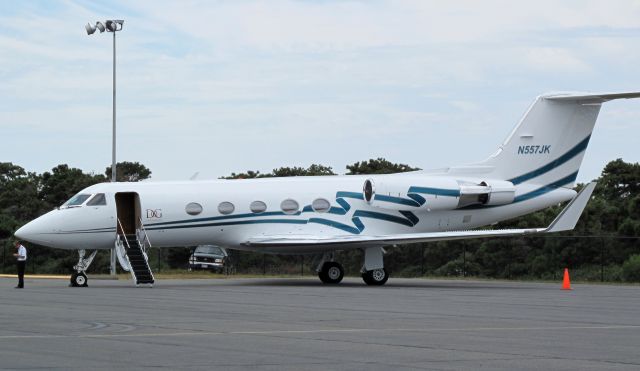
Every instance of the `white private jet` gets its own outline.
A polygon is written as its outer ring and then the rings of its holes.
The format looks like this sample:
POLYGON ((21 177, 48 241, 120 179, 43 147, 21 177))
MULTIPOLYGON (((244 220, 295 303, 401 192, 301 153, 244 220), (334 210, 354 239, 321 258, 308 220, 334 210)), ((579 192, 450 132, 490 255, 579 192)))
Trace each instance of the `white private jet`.
POLYGON ((640 92, 608 94, 557 93, 538 96, 519 123, 495 153, 480 163, 437 170, 383 175, 302 177, 256 179, 170 182, 102 183, 84 189, 60 207, 26 224, 14 234, 19 239, 54 248, 79 250, 80 259, 71 278, 72 285, 85 286, 87 282, 86 272, 96 252, 85 258, 85 249, 116 249, 119 262, 124 269, 130 271, 136 284, 153 284, 154 278, 149 266, 146 251, 149 246, 164 247, 215 244, 231 249, 256 251, 273 254, 318 254, 317 270, 323 283, 340 283, 344 274, 343 267, 333 259, 337 250, 360 249, 364 251, 362 278, 367 285, 383 285, 389 277, 383 261, 384 247, 390 245, 469 238, 528 235, 572 230, 575 226, 595 187, 594 183, 587 184, 579 194, 572 189, 602 103, 616 99, 640 97, 640 92), (568 200, 572 200, 547 228, 495 230, 471 230, 530 213, 568 200))

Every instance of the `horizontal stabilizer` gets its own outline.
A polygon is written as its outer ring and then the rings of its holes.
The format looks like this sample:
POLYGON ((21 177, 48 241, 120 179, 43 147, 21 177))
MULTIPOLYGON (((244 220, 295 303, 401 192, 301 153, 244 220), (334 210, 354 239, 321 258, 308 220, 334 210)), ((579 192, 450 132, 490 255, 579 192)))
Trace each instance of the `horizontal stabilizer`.
POLYGON ((545 99, 559 101, 575 101, 587 103, 601 103, 617 99, 625 99, 640 98, 640 92, 628 92, 626 93, 565 93, 551 94, 543 96, 545 99))
POLYGON ((326 246, 330 248, 359 248, 377 246, 386 246, 390 245, 465 239, 494 237, 521 236, 543 233, 548 233, 572 230, 575 226, 594 190, 596 183, 592 182, 585 186, 577 196, 570 202, 547 228, 512 229, 496 230, 476 230, 421 233, 373 236, 363 235, 349 235, 325 237, 319 236, 298 236, 294 235, 272 236, 263 236, 249 239, 243 245, 268 248, 273 247, 313 247, 326 246))

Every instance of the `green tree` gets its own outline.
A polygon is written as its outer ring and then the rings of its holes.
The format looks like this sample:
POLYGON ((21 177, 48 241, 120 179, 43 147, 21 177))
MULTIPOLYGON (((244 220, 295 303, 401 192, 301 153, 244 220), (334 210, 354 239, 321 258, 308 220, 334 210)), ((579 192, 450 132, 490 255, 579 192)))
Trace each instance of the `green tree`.
POLYGON ((18 222, 30 219, 39 215, 46 206, 38 197, 38 192, 40 185, 40 177, 33 173, 27 173, 22 167, 9 163, 0 163, 0 213, 18 222))
POLYGON ((625 281, 630 282, 640 282, 640 255, 631 255, 629 259, 624 262, 622 266, 622 276, 625 281))
POLYGON ((375 159, 371 159, 367 161, 357 162, 351 165, 347 165, 346 167, 348 171, 346 175, 371 174, 386 174, 406 172, 420 170, 419 168, 414 168, 408 165, 392 163, 384 158, 379 158, 375 159))
POLYGON ((282 167, 275 169, 270 173, 260 173, 260 171, 255 171, 249 170, 245 173, 233 173, 229 176, 221 178, 223 179, 248 179, 255 178, 278 177, 307 176, 313 176, 336 175, 330 167, 318 164, 311 164, 308 168, 298 167, 282 167))
MULTIPOLYGON (((151 170, 142 164, 138 162, 131 162, 125 161, 116 163, 116 181, 121 182, 136 182, 147 179, 151 178, 151 170)), ((112 171, 111 166, 106 168, 105 173, 107 179, 111 179, 112 171)))
POLYGON ((276 177, 304 176, 316 176, 335 175, 331 168, 323 165, 313 164, 307 168, 297 167, 284 167, 278 168, 273 170, 271 174, 276 177))
POLYGON ((224 177, 221 177, 221 179, 245 179, 260 178, 267 177, 270 175, 261 174, 260 171, 255 171, 249 170, 245 173, 238 173, 232 172, 232 174, 228 176, 224 177))
POLYGON ((598 180, 599 185, 597 193, 612 201, 621 201, 640 194, 640 164, 636 163, 627 163, 619 158, 608 163, 603 170, 601 176, 598 180))

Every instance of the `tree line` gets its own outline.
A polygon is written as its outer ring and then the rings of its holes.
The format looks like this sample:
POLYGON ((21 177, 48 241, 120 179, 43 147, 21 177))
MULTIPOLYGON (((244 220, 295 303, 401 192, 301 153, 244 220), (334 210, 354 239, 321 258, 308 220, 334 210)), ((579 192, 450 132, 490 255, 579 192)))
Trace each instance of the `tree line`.
MULTIPOLYGON (((395 276, 466 276, 496 278, 521 278, 556 279, 564 267, 572 268, 574 277, 587 280, 624 281, 640 281, 640 164, 617 159, 608 163, 597 180, 598 186, 575 230, 561 235, 546 235, 542 237, 497 238, 481 240, 447 241, 386 248, 385 263, 395 276)), ((11 239, 14 231, 24 223, 60 205, 84 187, 110 180, 111 168, 107 167, 104 174, 86 173, 79 169, 63 164, 41 174, 36 174, 10 162, 0 162, 0 242, 3 242, 2 271, 11 272, 13 267, 11 239)), ((313 273, 311 258, 284 256, 266 256, 256 253, 234 251, 232 255, 236 271, 246 273, 313 273)), ((67 273, 77 259, 76 254, 68 251, 38 247, 31 250, 28 272, 47 273, 67 273)), ((269 173, 250 171, 232 174, 221 178, 230 179, 295 176, 315 176, 336 175, 332 168, 319 164, 313 164, 308 167, 280 167, 269 173)), ((381 158, 346 165, 346 174, 385 174, 419 170, 411 165, 394 163, 381 158)), ((192 247, 151 251, 151 264, 154 269, 184 269, 192 247)), ((528 228, 548 225, 563 207, 559 205, 532 214, 498 224, 493 228, 528 228)), ((117 165, 117 181, 137 181, 151 178, 151 170, 137 162, 122 162, 117 165)), ((339 257, 348 274, 357 275, 362 261, 362 253, 358 251, 339 252, 339 257)), ((104 273, 108 272, 108 254, 99 254, 90 271, 104 273)))

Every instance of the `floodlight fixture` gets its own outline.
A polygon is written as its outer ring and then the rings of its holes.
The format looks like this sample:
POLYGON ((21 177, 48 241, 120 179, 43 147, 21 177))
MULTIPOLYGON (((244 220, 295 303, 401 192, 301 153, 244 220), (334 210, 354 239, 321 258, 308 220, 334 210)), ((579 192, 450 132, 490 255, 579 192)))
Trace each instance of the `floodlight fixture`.
POLYGON ((85 27, 87 34, 90 35, 94 33, 95 33, 96 29, 100 31, 100 33, 104 32, 106 29, 103 23, 98 21, 99 22, 96 22, 95 26, 93 26, 89 23, 86 24, 85 27))
POLYGON ((123 27, 124 20, 107 20, 106 23, 106 28, 108 32, 112 32, 121 31, 123 27))

